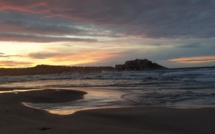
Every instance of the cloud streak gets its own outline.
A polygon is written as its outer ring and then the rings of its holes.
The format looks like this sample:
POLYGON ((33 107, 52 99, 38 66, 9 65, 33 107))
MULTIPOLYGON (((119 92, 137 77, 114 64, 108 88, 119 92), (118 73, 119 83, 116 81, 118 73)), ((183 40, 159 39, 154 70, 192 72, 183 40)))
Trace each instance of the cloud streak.
POLYGON ((21 67, 30 66, 34 63, 28 62, 20 62, 9 60, 3 60, 1 61, 0 62, 0 67, 11 67, 18 66, 21 67))
POLYGON ((189 44, 186 44, 178 47, 181 48, 197 48, 202 47, 202 44, 200 43, 193 43, 189 44))
POLYGON ((197 56, 195 57, 185 57, 172 59, 168 60, 168 61, 180 63, 187 64, 197 64, 202 63, 215 62, 215 56, 197 56))
POLYGON ((14 33, 0 33, 1 42, 2 41, 11 41, 11 40, 23 42, 97 42, 97 40, 95 39, 79 38, 65 37, 61 36, 45 35, 26 34, 14 33))

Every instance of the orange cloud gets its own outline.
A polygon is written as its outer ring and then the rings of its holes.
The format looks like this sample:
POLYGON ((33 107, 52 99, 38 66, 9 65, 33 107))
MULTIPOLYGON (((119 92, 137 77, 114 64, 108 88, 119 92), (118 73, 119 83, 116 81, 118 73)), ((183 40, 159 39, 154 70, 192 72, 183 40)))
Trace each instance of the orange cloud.
POLYGON ((33 59, 39 64, 43 64, 60 65, 80 65, 95 64, 98 62, 102 63, 103 62, 108 59, 116 57, 120 56, 119 55, 118 53, 112 53, 108 51, 102 50, 92 50, 94 51, 88 50, 83 51, 83 50, 77 53, 70 53, 65 51, 65 53, 51 52, 53 53, 48 52, 44 52, 32 53, 28 55, 28 58, 33 59))
POLYGON ((215 62, 215 56, 198 56, 194 57, 184 57, 180 58, 170 59, 168 61, 180 63, 187 64, 195 64, 204 63, 211 62, 215 62))
POLYGON ((23 67, 30 66, 33 64, 30 62, 24 62, 10 61, 0 61, 0 67, 10 67, 8 68, 13 67, 13 68, 16 67, 23 67))

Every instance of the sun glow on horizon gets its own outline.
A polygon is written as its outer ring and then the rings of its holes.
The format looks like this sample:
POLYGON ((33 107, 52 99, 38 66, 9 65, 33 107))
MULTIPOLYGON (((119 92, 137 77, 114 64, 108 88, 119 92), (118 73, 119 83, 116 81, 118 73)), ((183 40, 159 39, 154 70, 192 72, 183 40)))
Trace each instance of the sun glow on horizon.
POLYGON ((30 67, 42 64, 51 65, 60 65, 73 66, 80 65, 95 64, 102 61, 106 60, 110 58, 113 58, 118 56, 117 52, 119 51, 117 50, 113 50, 112 48, 106 49, 107 48, 100 49, 99 47, 99 49, 92 47, 87 46, 83 43, 77 43, 70 46, 71 43, 59 42, 61 43, 39 43, 7 42, 0 42, 1 51, 0 52, 0 67, 5 68, 15 68, 30 67))

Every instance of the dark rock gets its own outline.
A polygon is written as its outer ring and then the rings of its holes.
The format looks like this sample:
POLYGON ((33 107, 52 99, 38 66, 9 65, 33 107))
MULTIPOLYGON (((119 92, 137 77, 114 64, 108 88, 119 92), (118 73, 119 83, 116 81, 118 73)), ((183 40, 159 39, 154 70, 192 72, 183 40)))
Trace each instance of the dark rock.
POLYGON ((135 59, 137 60, 126 61, 125 64, 121 65, 117 65, 116 64, 115 69, 119 71, 129 70, 133 71, 131 70, 151 70, 162 69, 166 69, 166 67, 164 67, 156 63, 152 63, 152 62, 146 59, 135 59))
POLYGON ((50 130, 52 128, 47 127, 43 127, 39 129, 42 131, 50 130))

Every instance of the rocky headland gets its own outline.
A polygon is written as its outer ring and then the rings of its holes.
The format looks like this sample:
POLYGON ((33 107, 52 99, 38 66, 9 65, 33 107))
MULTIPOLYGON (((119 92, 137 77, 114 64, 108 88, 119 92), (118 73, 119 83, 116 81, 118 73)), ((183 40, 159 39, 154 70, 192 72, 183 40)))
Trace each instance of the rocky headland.
POLYGON ((146 59, 137 59, 135 60, 127 61, 122 65, 117 65, 115 66, 115 70, 119 71, 123 71, 128 70, 128 71, 141 70, 154 70, 163 69, 167 69, 167 68, 156 63, 153 63, 153 62, 146 59))

